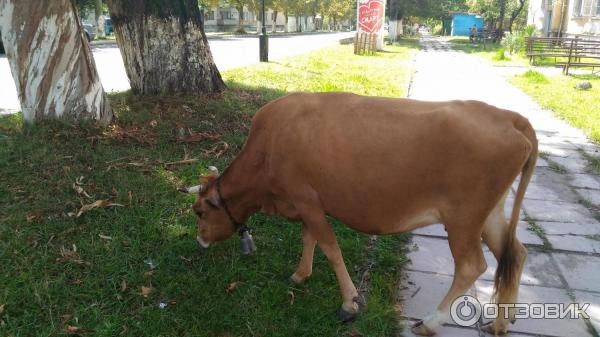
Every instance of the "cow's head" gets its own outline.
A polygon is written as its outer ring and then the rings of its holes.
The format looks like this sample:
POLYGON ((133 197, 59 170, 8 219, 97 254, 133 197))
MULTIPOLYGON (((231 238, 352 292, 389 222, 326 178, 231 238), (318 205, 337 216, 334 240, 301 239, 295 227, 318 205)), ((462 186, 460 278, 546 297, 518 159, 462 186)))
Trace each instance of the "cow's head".
POLYGON ((198 228, 197 241, 204 248, 208 248, 211 243, 225 240, 235 233, 236 229, 225 210, 216 185, 219 174, 215 167, 209 167, 212 173, 206 176, 201 177, 201 185, 181 189, 182 192, 193 193, 198 195, 196 202, 192 205, 192 209, 197 217, 197 224, 198 228))

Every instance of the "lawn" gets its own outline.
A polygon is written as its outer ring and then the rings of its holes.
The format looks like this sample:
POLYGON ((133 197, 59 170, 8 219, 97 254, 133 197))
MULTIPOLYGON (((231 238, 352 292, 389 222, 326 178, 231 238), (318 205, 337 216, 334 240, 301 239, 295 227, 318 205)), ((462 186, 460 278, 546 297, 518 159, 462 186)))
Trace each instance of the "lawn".
POLYGON ((530 70, 521 75, 518 75, 512 78, 511 82, 535 99, 541 106, 551 109, 556 115, 565 120, 575 127, 582 129, 591 139, 600 144, 600 77, 595 75, 574 75, 566 76, 562 75, 552 76, 547 76, 532 70, 530 70), (592 88, 588 90, 579 90, 575 89, 575 85, 582 81, 588 81, 592 84, 592 88))
POLYGON ((341 324, 334 313, 341 303, 337 281, 323 254, 316 251, 313 276, 303 285, 292 285, 288 280, 298 262, 301 250, 300 225, 257 213, 248 222, 259 250, 252 256, 241 256, 237 238, 200 251, 195 240, 195 217, 189 209, 194 197, 177 192, 178 187, 196 183, 209 164, 224 169, 243 145, 253 114, 265 103, 290 91, 322 91, 341 90, 373 95, 403 96, 414 48, 403 46, 387 46, 385 52, 372 56, 353 56, 351 46, 337 46, 303 56, 224 72, 229 89, 221 95, 190 97, 137 97, 127 92, 110 95, 118 120, 106 129, 88 123, 77 127, 56 121, 34 126, 23 125, 22 115, 0 117, 0 168, 0 336, 48 336, 72 334, 102 336, 387 336, 399 333, 396 299, 398 274, 404 261, 403 246, 406 236, 381 237, 371 249, 366 248, 369 237, 349 230, 336 221, 332 221, 348 268, 356 285, 367 279, 368 303, 355 323, 341 324), (196 133, 205 132, 209 137, 197 142, 185 142, 177 136, 188 128, 196 133), (82 206, 103 199, 103 207, 87 210, 82 206))

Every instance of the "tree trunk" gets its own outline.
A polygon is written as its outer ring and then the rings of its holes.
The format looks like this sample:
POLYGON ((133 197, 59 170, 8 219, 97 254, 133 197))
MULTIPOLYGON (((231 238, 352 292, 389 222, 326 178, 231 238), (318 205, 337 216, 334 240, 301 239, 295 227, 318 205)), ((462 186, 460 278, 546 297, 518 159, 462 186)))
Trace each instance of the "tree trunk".
POLYGON ((242 23, 243 19, 243 6, 241 7, 236 7, 237 12, 238 10, 238 15, 237 32, 243 33, 244 31, 242 23))
POLYGON ((519 15, 523 8, 524 8, 525 0, 519 0, 519 6, 513 11, 512 12, 509 21, 509 25, 508 29, 512 34, 512 27, 515 20, 519 15))
POLYGON ((95 18, 97 30, 97 36, 104 37, 106 36, 105 31, 104 24, 104 20, 102 17, 102 0, 96 0, 95 5, 95 18))
POLYGON ((508 0, 499 0, 499 16, 498 18, 499 22, 498 29, 501 34, 500 33, 500 38, 502 37, 503 27, 505 17, 506 7, 506 1, 508 0))
POLYGON ((206 37, 202 28, 202 19, 196 0, 155 0, 151 1, 137 0, 109 0, 108 3, 113 23, 114 29, 132 89, 137 94, 170 94, 183 93, 190 94, 219 92, 226 88, 213 59, 206 37))
POLYGON ((85 119, 95 119, 106 125, 112 120, 113 114, 98 75, 88 42, 83 33, 83 29, 74 5, 70 0, 36 1, 8 0, 0 0, 0 28, 6 52, 18 93, 24 119, 29 122, 52 118, 58 118, 71 121, 77 121, 85 119))
POLYGON ((284 11, 285 23, 284 27, 284 31, 286 34, 289 30, 288 27, 289 13, 286 11, 284 11))
POLYGON ((273 18, 272 33, 275 33, 276 31, 277 20, 278 12, 275 10, 273 13, 273 18))

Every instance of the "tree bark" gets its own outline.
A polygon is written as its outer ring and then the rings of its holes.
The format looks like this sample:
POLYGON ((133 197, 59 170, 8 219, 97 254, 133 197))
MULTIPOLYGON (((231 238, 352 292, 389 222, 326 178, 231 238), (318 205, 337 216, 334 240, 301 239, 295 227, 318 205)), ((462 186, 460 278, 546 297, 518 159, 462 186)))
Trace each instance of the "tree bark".
POLYGON ((519 0, 519 5, 516 9, 512 11, 511 15, 510 15, 508 31, 512 33, 512 27, 514 22, 519 15, 523 8, 524 8, 525 0, 519 0))
POLYGON ((71 0, 36 1, 0 0, 0 28, 6 52, 18 93, 25 122, 31 122, 53 118, 75 121, 87 119, 95 119, 106 125, 112 120, 113 114, 99 78, 89 45, 84 35, 82 26, 74 5, 71 0))
POLYGON ((176 94, 180 93, 191 94, 219 92, 226 88, 213 59, 206 37, 202 28, 202 18, 196 0, 108 0, 115 33, 132 89, 136 94, 176 94))
POLYGON ((289 13, 286 11, 284 11, 285 23, 284 28, 284 32, 288 33, 287 32, 289 31, 288 27, 289 13))
POLYGON ((101 17, 103 13, 102 12, 102 0, 96 0, 95 5, 95 18, 97 30, 97 36, 104 37, 106 36, 104 26, 104 21, 101 17))
POLYGON ((238 17, 237 30, 239 33, 244 32, 243 25, 242 26, 243 14, 243 6, 237 6, 236 9, 238 13, 238 17))
POLYGON ((499 18, 498 16, 499 24, 498 29, 501 34, 500 33, 500 38, 502 37, 504 20, 505 19, 506 7, 506 1, 508 0, 499 0, 499 18))
POLYGON ((275 10, 273 13, 273 20, 272 33, 275 33, 276 31, 277 19, 278 11, 275 10))

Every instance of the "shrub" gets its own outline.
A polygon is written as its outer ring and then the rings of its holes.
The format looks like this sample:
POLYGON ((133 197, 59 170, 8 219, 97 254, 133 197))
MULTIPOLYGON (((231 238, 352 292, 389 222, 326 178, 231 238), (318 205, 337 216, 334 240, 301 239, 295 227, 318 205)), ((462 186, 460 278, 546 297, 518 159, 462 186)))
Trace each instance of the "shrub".
POLYGON ((528 70, 528 71, 522 74, 521 76, 527 79, 529 82, 534 83, 542 84, 545 83, 549 83, 549 82, 545 75, 539 72, 532 70, 528 70))
POLYGON ((505 52, 505 48, 499 48, 496 52, 492 59, 495 61, 507 60, 506 59, 505 52))
POLYGON ((521 32, 516 32, 518 33, 506 33, 502 41, 502 45, 511 55, 515 53, 517 53, 524 47, 525 43, 525 39, 521 32))

